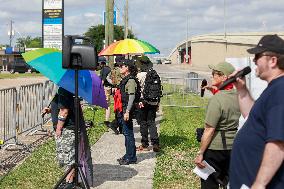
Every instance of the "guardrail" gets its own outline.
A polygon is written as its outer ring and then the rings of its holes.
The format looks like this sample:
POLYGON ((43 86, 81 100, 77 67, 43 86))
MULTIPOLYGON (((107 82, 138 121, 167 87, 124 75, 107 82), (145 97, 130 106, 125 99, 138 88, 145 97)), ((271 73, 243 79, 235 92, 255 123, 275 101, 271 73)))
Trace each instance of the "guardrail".
POLYGON ((0 90, 0 139, 2 143, 6 143, 4 145, 19 144, 18 135, 26 133, 36 132, 40 126, 43 131, 42 126, 50 119, 50 115, 46 115, 44 120, 41 116, 41 111, 44 106, 48 106, 48 104, 55 92, 57 87, 51 81, 46 81, 45 83, 41 83, 29 85, 22 86, 18 89, 14 88, 0 90))

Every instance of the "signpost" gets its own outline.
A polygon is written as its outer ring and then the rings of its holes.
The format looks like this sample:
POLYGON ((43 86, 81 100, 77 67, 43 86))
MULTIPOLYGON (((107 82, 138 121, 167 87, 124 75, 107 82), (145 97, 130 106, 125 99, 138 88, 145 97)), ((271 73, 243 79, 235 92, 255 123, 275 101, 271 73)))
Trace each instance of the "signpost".
POLYGON ((64 8, 63 3, 64 5, 64 0, 43 0, 42 17, 42 29, 43 47, 46 48, 56 48, 60 50, 62 50, 62 41, 64 33, 64 8))
MULTIPOLYGON (((114 16, 113 17, 113 21, 114 25, 117 25, 117 13, 115 9, 113 12, 114 16)), ((105 25, 106 16, 106 12, 104 10, 103 15, 103 25, 105 25)))

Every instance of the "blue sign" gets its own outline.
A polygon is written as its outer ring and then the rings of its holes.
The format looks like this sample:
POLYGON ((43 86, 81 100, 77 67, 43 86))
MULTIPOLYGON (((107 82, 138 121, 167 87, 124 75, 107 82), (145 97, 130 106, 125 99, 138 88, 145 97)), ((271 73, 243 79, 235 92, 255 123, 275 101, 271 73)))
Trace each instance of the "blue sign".
POLYGON ((11 47, 6 47, 5 54, 12 54, 13 52, 13 48, 11 47))
POLYGON ((60 18, 44 18, 43 24, 62 24, 62 20, 64 19, 60 18))
MULTIPOLYGON (((114 10, 113 15, 113 21, 114 25, 117 25, 117 11, 114 10)), ((105 25, 106 12, 104 10, 103 15, 104 13, 103 20, 103 25, 105 25)))

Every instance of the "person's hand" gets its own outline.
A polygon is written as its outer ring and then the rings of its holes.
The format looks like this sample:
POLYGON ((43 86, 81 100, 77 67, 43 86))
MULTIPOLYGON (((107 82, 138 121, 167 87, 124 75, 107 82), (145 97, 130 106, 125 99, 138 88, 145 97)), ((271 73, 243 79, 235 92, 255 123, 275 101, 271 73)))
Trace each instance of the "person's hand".
POLYGON ((205 168, 205 164, 201 161, 203 161, 203 154, 198 154, 195 159, 194 162, 196 165, 198 167, 202 169, 205 168))
POLYGON ((139 108, 143 108, 144 106, 143 102, 139 102, 138 106, 139 108))
POLYGON ((62 133, 61 128, 57 127, 56 130, 55 135, 58 139, 61 135, 61 131, 62 133))
POLYGON ((43 118, 46 113, 50 113, 51 111, 51 109, 47 107, 45 107, 42 111, 41 115, 43 118))
POLYGON ((202 87, 202 89, 205 89, 211 91, 214 89, 216 90, 219 89, 215 86, 205 85, 207 86, 202 87))
MULTIPOLYGON (((233 83, 236 88, 238 91, 245 90, 246 88, 246 81, 245 77, 241 77, 243 78, 238 78, 237 77, 236 82, 233 83)), ((237 70, 235 71, 230 75, 227 77, 230 78, 236 75, 236 73, 237 73, 241 70, 237 70)))
POLYGON ((126 113, 124 115, 124 121, 128 121, 129 119, 129 111, 126 110, 126 113))

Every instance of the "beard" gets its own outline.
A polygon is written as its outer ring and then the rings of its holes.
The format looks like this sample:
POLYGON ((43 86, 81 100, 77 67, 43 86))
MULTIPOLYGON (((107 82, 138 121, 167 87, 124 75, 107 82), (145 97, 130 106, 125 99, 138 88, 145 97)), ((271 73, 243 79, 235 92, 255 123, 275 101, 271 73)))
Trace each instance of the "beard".
POLYGON ((254 73, 256 77, 260 78, 260 72, 258 68, 256 66, 255 71, 255 73, 254 73))

